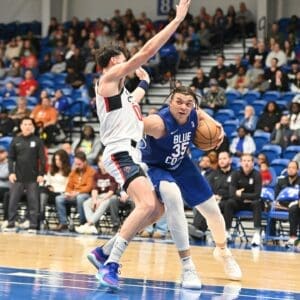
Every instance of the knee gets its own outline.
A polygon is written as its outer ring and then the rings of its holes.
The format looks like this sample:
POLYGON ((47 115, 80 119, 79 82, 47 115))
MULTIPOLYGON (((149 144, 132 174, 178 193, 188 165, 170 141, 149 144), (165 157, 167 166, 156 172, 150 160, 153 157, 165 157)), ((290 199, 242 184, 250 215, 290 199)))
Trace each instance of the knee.
POLYGON ((64 196, 57 196, 55 199, 55 201, 56 205, 60 205, 64 203, 64 198, 65 200, 64 196))

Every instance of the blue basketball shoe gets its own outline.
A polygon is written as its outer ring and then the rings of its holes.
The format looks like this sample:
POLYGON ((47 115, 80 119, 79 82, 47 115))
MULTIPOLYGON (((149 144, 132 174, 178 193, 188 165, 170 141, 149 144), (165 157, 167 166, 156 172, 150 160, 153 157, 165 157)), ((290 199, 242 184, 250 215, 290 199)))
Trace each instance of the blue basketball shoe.
POLYGON ((104 265, 105 261, 108 259, 108 255, 104 254, 102 247, 98 247, 93 250, 87 255, 88 260, 90 261, 97 270, 104 265))
POLYGON ((114 289, 119 289, 119 275, 118 277, 119 271, 119 265, 118 263, 110 262, 105 265, 101 266, 98 273, 97 272, 96 277, 99 281, 102 286, 108 287, 114 289))

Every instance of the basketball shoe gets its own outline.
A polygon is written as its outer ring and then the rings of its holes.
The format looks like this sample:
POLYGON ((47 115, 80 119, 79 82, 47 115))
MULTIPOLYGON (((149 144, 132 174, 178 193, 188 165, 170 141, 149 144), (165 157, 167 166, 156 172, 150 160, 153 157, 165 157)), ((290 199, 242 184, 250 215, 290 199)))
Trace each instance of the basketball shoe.
POLYGON ((214 250, 213 254, 216 260, 220 261, 224 265, 224 269, 225 273, 229 279, 234 280, 241 280, 242 276, 242 274, 241 270, 239 266, 232 255, 230 250, 228 248, 224 249, 221 249, 217 246, 214 250))
POLYGON ((202 284, 196 270, 193 268, 189 268, 187 269, 183 269, 182 275, 181 278, 181 284, 183 288, 192 289, 201 289, 202 284))
POLYGON ((104 265, 105 261, 108 259, 108 255, 104 254, 102 247, 98 247, 93 250, 87 255, 88 260, 90 261, 97 270, 104 265))
POLYGON ((102 286, 108 287, 114 289, 119 289, 119 275, 118 277, 119 271, 119 264, 114 262, 110 262, 105 265, 103 265, 99 268, 99 272, 96 275, 96 277, 99 281, 102 286))

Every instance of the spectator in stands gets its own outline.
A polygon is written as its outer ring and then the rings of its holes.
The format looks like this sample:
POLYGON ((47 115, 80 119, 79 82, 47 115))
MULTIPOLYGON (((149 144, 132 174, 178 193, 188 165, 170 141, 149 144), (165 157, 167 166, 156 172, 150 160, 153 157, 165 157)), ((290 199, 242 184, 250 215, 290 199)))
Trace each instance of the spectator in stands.
POLYGON ((180 33, 176 33, 174 46, 175 46, 177 52, 179 57, 179 61, 178 64, 179 68, 186 68, 188 67, 188 63, 187 54, 188 44, 183 34, 179 32, 180 33))
POLYGON ((219 86, 218 82, 216 79, 212 78, 211 80, 210 78, 209 84, 210 88, 209 89, 205 94, 201 101, 200 106, 203 108, 210 108, 214 110, 215 111, 226 106, 227 100, 225 92, 225 90, 219 86))
POLYGON ((211 39, 212 35, 210 30, 206 22, 205 21, 201 21, 199 27, 198 36, 199 36, 201 51, 205 50, 209 52, 210 52, 211 46, 211 39))
POLYGON ((274 129, 271 135, 271 143, 274 144, 279 145, 284 149, 289 145, 291 144, 291 138, 293 134, 293 132, 289 127, 289 119, 288 115, 282 115, 280 120, 281 121, 276 124, 274 129))
POLYGON ((5 55, 5 61, 6 59, 9 63, 10 62, 14 59, 12 58, 16 58, 20 57, 20 54, 22 46, 22 42, 21 42, 15 37, 13 37, 6 46, 5 55))
POLYGON ((66 70, 67 63, 66 62, 64 59, 64 56, 62 52, 58 51, 56 51, 54 62, 52 66, 50 71, 53 73, 64 73, 66 70))
POLYGON ((60 148, 67 152, 67 153, 69 157, 69 161, 71 166, 73 166, 74 160, 74 151, 73 153, 72 147, 70 143, 63 143, 60 148))
POLYGON ((247 8, 245 3, 240 1, 239 10, 236 14, 236 21, 238 32, 240 36, 245 38, 248 37, 255 35, 255 25, 254 16, 252 12, 247 8))
POLYGON ((33 96, 35 92, 36 92, 38 87, 38 83, 35 79, 31 70, 27 70, 26 72, 25 70, 24 80, 20 82, 19 89, 19 95, 22 96, 26 97, 27 96, 33 96))
POLYGON ((83 74, 84 73, 79 73, 75 72, 75 71, 74 67, 70 65, 70 66, 67 67, 67 75, 65 79, 65 83, 72 86, 74 89, 78 89, 79 88, 85 84, 85 78, 83 74))
POLYGON ((55 204, 55 197, 64 193, 66 188, 68 177, 71 171, 71 167, 68 154, 63 149, 59 149, 53 154, 50 169, 47 173, 45 177, 45 181, 43 186, 40 191, 40 220, 43 222, 45 219, 45 206, 51 204, 55 204))
POLYGON ((79 213, 80 223, 83 224, 87 221, 86 220, 84 213, 83 205, 84 201, 90 197, 90 193, 93 187, 93 181, 95 170, 87 163, 86 156, 83 152, 78 151, 75 155, 74 164, 74 168, 69 175, 65 193, 56 197, 55 199, 57 212, 58 212, 59 223, 55 230, 57 231, 68 230, 67 218, 66 205, 77 205, 77 212, 79 213))
POLYGON ((67 69, 71 67, 74 69, 75 73, 83 73, 83 72, 85 68, 85 60, 83 56, 82 57, 81 52, 79 48, 75 47, 74 52, 70 59, 67 59, 67 69))
POLYGON ((21 135, 13 138, 10 146, 8 159, 9 167, 9 180, 12 184, 10 191, 9 206, 9 217, 7 229, 10 230, 15 230, 15 223, 17 215, 18 204, 21 197, 25 191, 28 205, 28 212, 30 223, 29 231, 34 231, 38 229, 39 197, 39 193, 38 184, 40 184, 44 181, 45 167, 46 164, 44 148, 43 144, 40 138, 34 135, 34 121, 27 117, 26 117, 21 120, 20 126, 21 130, 21 135))
POLYGON ((85 153, 87 160, 89 164, 94 164, 98 155, 102 148, 102 145, 99 138, 96 137, 95 131, 93 127, 89 125, 85 125, 83 128, 80 138, 77 138, 73 140, 72 147, 73 152, 76 153, 77 151, 81 151, 85 153))
POLYGON ((109 206, 110 215, 111 217, 112 229, 112 233, 116 233, 119 229, 121 225, 122 220, 120 217, 120 210, 124 211, 125 209, 126 211, 126 215, 130 215, 129 214, 134 208, 134 203, 124 191, 121 191, 119 197, 114 197, 116 198, 111 199, 109 206))
POLYGON ((21 78, 22 74, 22 69, 19 58, 13 58, 9 67, 7 70, 6 76, 8 77, 21 78))
POLYGON ((290 64, 294 59, 295 61, 296 56, 295 52, 291 45, 289 40, 285 40, 284 43, 283 51, 285 52, 287 59, 287 63, 290 64))
POLYGON ((9 112, 9 118, 13 120, 14 122, 14 127, 19 127, 21 119, 22 119, 25 117, 29 117, 31 113, 31 111, 27 106, 27 99, 24 97, 19 97, 17 101, 17 107, 13 109, 9 112))
POLYGON ((49 53, 45 53, 42 60, 39 64, 39 74, 44 74, 42 73, 50 72, 51 69, 53 64, 51 58, 51 54, 49 53))
POLYGON ((275 43, 274 45, 274 49, 268 53, 266 60, 266 65, 267 67, 271 67, 271 61, 273 58, 277 58, 278 60, 277 66, 280 67, 286 64, 287 62, 287 57, 284 51, 282 50, 281 49, 279 43, 275 43))
MULTIPOLYGON (((287 209, 289 213, 290 233, 290 238, 287 243, 287 246, 293 246, 295 241, 297 238, 297 229, 300 229, 299 214, 300 209, 299 202, 287 202, 285 207, 283 203, 279 203, 275 205, 279 209, 287 209)), ((287 172, 287 176, 278 179, 278 182, 275 188, 275 197, 277 197, 282 190, 287 187, 292 187, 296 188, 300 186, 300 177, 298 173, 299 171, 299 164, 295 161, 291 161, 288 165, 287 172)), ((275 234, 275 223, 273 222, 271 230, 275 234)))
POLYGON ((244 153, 253 154, 254 154, 256 150, 256 146, 254 140, 245 127, 241 126, 237 129, 238 136, 234 138, 233 139, 230 145, 230 153, 234 155, 234 156, 241 157, 244 153))
POLYGON ((248 91, 249 83, 249 79, 246 74, 246 70, 244 66, 239 66, 238 69, 238 73, 235 75, 233 77, 230 81, 230 83, 227 89, 227 90, 231 90, 233 89, 240 92, 242 94, 246 93, 248 91))
POLYGON ((262 40, 258 41, 257 48, 254 49, 253 52, 250 53, 249 57, 249 61, 251 65, 253 65, 255 60, 258 59, 262 60, 261 61, 262 67, 266 66, 265 65, 266 58, 268 54, 268 52, 266 49, 266 47, 264 41, 260 41, 262 40))
POLYGON ((252 105, 247 105, 244 110, 244 118, 241 120, 240 125, 241 126, 245 128, 249 133, 253 134, 256 128, 256 126, 258 119, 256 115, 255 116, 255 111, 252 105))
MULTIPOLYGON (((290 68, 287 73, 288 78, 290 83, 294 83, 296 79, 296 75, 300 70, 298 60, 295 59, 290 62, 290 68)), ((299 79, 300 81, 300 78, 299 79)))
POLYGON ((38 128, 38 130, 40 134, 45 141, 45 144, 48 146, 56 142, 55 136, 58 135, 58 112, 55 108, 51 106, 51 101, 47 94, 46 96, 41 98, 41 104, 37 105, 33 110, 30 116, 32 118, 33 118, 38 128))
POLYGON ((257 77, 257 78, 256 82, 252 83, 251 90, 256 91, 262 93, 266 92, 269 88, 270 84, 269 80, 266 79, 264 74, 259 74, 257 77))
POLYGON ((58 112, 58 113, 63 115, 65 113, 69 106, 69 102, 67 98, 64 95, 62 90, 61 89, 57 89, 55 92, 54 97, 50 100, 52 101, 52 105, 58 112))
POLYGON ((287 75, 281 70, 280 69, 276 71, 275 76, 271 80, 269 89, 271 90, 275 90, 280 92, 284 92, 289 91, 289 84, 287 75))
POLYGON ((257 83, 259 82, 258 77, 260 75, 264 74, 264 70, 261 63, 261 59, 259 58, 258 58, 254 60, 253 67, 249 68, 246 73, 246 76, 249 80, 249 89, 251 90, 255 88, 257 83))
POLYGON ((278 63, 278 59, 274 57, 274 58, 271 59, 271 66, 269 68, 265 68, 265 75, 266 81, 267 79, 270 83, 272 81, 276 74, 277 70, 279 70, 278 63))
POLYGON ((2 202, 3 203, 4 221, 1 225, 1 229, 4 229, 8 224, 8 201, 5 199, 8 197, 9 191, 11 185, 9 181, 9 176, 8 161, 7 156, 8 158, 8 153, 6 148, 4 146, 0 145, 0 202, 2 202))
POLYGON ((209 79, 205 74, 202 68, 197 68, 196 75, 197 76, 193 77, 192 82, 190 86, 197 91, 202 95, 205 94, 207 89, 209 85, 209 79))
POLYGON ((240 67, 244 65, 242 63, 242 59, 241 55, 235 55, 234 59, 234 63, 230 64, 227 69, 227 73, 226 76, 227 78, 231 78, 236 75, 237 75, 240 67))
POLYGON ((273 179, 272 177, 272 173, 269 168, 269 166, 267 162, 261 162, 260 165, 260 174, 262 181, 262 186, 269 186, 273 179))
POLYGON ((83 203, 84 211, 85 216, 87 221, 85 224, 75 227, 75 231, 78 233, 83 233, 90 234, 92 233, 97 234, 98 232, 96 226, 95 228, 96 223, 100 220, 101 216, 105 213, 109 206, 111 201, 117 197, 116 193, 118 185, 114 178, 108 174, 104 167, 102 159, 102 155, 99 155, 97 161, 98 169, 94 176, 94 184, 93 188, 91 192, 91 197, 83 203))
POLYGON ((13 97, 17 95, 17 90, 12 81, 7 81, 9 82, 6 82, 4 87, 3 88, 2 87, 0 92, 2 97, 5 98, 13 97))
POLYGON ((226 75, 227 71, 227 67, 224 65, 225 59, 225 57, 221 54, 219 54, 216 59, 217 64, 211 68, 209 76, 210 78, 214 78, 218 80, 220 79, 221 73, 221 72, 225 72, 226 75))
POLYGON ((241 157, 241 168, 233 172, 231 178, 231 183, 229 186, 229 198, 225 205, 224 211, 224 215, 228 239, 231 240, 231 236, 230 231, 232 224, 232 220, 235 212, 242 210, 248 210, 253 211, 253 215, 254 227, 255 230, 251 244, 256 246, 260 245, 261 214, 262 212, 262 203, 260 197, 262 185, 260 175, 258 171, 254 169, 254 157, 250 154, 243 154, 241 157))
POLYGON ((292 84, 291 85, 291 91, 293 92, 300 93, 300 72, 299 70, 296 74, 295 78, 292 84))
POLYGON ((269 41, 271 38, 275 40, 279 45, 283 46, 284 42, 284 33, 279 30, 279 24, 277 22, 273 22, 271 26, 270 32, 268 37, 269 41))
POLYGON ((203 6, 201 6, 199 12, 199 13, 195 18, 195 22, 201 24, 199 23, 203 21, 206 22, 208 25, 210 22, 212 17, 207 12, 206 8, 203 6))
POLYGON ((300 96, 298 95, 296 96, 295 96, 290 105, 289 114, 289 126, 291 130, 295 131, 294 134, 296 134, 300 135, 300 131, 299 133, 300 127, 300 96))
POLYGON ((12 135, 15 124, 11 118, 9 118, 9 114, 8 110, 4 107, 1 107, 0 110, 0 137, 12 135))
POLYGON ((281 116, 281 112, 279 107, 275 101, 271 101, 266 104, 266 105, 262 114, 260 115, 258 120, 256 129, 258 129, 262 130, 266 132, 272 132, 275 126, 275 124, 279 122, 281 116))
POLYGON ((211 29, 212 35, 211 42, 214 48, 217 48, 222 49, 225 41, 225 30, 224 30, 226 26, 226 15, 225 17, 223 11, 219 6, 217 9, 216 7, 215 13, 212 20, 212 25, 211 29))
POLYGON ((211 167, 211 161, 207 154, 201 157, 200 158, 198 162, 198 166, 202 175, 207 177, 213 170, 211 167))

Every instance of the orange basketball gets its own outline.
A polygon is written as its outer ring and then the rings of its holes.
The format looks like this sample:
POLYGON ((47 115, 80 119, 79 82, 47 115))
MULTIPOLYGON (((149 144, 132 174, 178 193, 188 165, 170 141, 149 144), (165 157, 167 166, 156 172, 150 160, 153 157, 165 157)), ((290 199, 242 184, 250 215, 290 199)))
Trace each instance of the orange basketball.
POLYGON ((205 119, 200 121, 196 130, 196 132, 194 140, 194 144, 200 149, 206 151, 212 149, 214 149, 217 145, 219 141, 219 137, 221 133, 221 129, 214 121, 209 119, 205 119))

